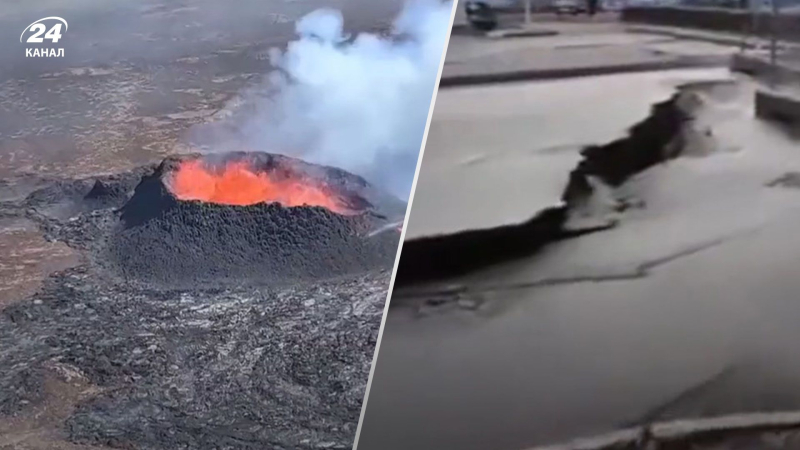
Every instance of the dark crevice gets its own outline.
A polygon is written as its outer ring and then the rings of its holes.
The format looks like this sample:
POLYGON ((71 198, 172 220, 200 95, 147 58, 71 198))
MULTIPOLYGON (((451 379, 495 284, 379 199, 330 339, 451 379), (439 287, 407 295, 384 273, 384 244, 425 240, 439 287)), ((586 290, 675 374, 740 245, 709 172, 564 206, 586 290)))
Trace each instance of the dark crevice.
POLYGON ((654 105, 649 116, 629 130, 628 136, 602 146, 591 146, 581 150, 582 160, 570 175, 568 183, 562 195, 562 206, 545 209, 525 222, 486 229, 468 230, 452 234, 432 236, 409 240, 404 243, 396 277, 396 285, 401 286, 421 282, 445 279, 466 274, 486 267, 532 255, 549 243, 609 228, 613 223, 577 229, 569 229, 566 225, 571 214, 582 207, 595 192, 589 179, 596 178, 613 187, 619 186, 632 176, 660 163, 679 156, 684 146, 681 132, 691 117, 679 104, 684 91, 680 91, 668 100, 654 105))
POLYGON ((399 291, 392 296, 396 299, 425 298, 427 303, 440 301, 446 303, 456 299, 462 299, 466 296, 494 292, 505 292, 536 288, 583 283, 599 283, 636 280, 648 277, 653 270, 682 258, 689 257, 701 252, 714 248, 728 241, 756 230, 749 230, 725 238, 717 239, 664 256, 643 262, 628 270, 596 275, 582 275, 555 277, 547 277, 521 282, 496 285, 485 285, 467 288, 463 285, 459 284, 429 289, 399 291))

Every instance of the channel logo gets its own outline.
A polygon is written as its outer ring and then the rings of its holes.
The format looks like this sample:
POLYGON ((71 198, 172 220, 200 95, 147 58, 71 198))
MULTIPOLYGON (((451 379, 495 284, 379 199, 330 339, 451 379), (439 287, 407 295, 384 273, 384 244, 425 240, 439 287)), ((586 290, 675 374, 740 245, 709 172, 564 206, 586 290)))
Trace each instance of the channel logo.
MULTIPOLYGON (((66 20, 60 17, 53 16, 43 18, 36 21, 27 26, 23 31, 20 37, 20 43, 33 44, 48 44, 46 43, 54 44, 58 43, 68 29, 68 24, 66 20)), ((64 57, 64 48, 46 48, 38 47, 29 47, 25 49, 26 57, 64 57)))

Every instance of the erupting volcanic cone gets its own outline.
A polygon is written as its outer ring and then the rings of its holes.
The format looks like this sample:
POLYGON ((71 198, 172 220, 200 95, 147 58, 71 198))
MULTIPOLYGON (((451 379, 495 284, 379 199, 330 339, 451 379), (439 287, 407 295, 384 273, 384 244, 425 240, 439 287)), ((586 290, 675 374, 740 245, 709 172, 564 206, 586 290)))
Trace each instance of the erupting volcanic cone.
POLYGON ((299 280, 318 279, 391 267, 397 247, 400 233, 372 233, 401 219, 405 210, 404 202, 371 186, 362 178, 335 168, 314 165, 280 155, 253 152, 224 154, 205 159, 197 155, 168 158, 150 175, 144 177, 131 198, 121 209, 121 227, 110 243, 111 259, 126 278, 172 285, 251 281, 274 283, 291 283, 299 280))
POLYGON ((199 159, 182 161, 172 176, 171 189, 177 198, 183 200, 198 200, 211 203, 246 206, 261 203, 278 203, 286 207, 309 206, 319 206, 341 214, 352 214, 356 212, 342 205, 341 199, 334 195, 328 187, 299 174, 288 172, 280 173, 255 170, 247 161, 236 160, 217 165, 210 165, 199 159))

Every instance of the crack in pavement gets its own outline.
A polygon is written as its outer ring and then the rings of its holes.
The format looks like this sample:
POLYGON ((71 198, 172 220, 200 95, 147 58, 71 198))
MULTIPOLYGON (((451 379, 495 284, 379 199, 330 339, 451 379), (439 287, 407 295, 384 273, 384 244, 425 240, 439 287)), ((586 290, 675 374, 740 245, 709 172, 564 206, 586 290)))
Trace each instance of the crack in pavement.
POLYGON ((653 270, 679 260, 714 248, 726 243, 757 232, 767 225, 762 225, 723 237, 707 241, 676 252, 639 263, 632 270, 598 275, 582 275, 558 277, 548 277, 527 282, 473 286, 469 286, 461 284, 451 284, 437 289, 400 292, 394 293, 393 298, 414 299, 426 298, 426 303, 433 304, 440 304, 456 302, 470 295, 504 292, 583 283, 600 283, 643 279, 652 274, 653 270))
POLYGON ((622 424, 620 428, 639 427, 649 427, 656 422, 670 409, 683 402, 700 396, 716 385, 725 380, 730 378, 734 373, 738 371, 738 367, 734 365, 727 365, 723 369, 700 381, 682 390, 656 406, 650 409, 638 419, 627 423, 622 424))

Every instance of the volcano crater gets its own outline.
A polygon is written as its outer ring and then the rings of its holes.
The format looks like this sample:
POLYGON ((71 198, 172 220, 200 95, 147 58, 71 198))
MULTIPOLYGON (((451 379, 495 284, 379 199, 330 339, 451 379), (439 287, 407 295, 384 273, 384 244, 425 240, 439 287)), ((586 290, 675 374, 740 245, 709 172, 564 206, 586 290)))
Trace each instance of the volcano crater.
POLYGON ((403 215, 404 203, 372 187, 362 178, 336 168, 315 165, 281 155, 256 152, 239 152, 210 157, 194 154, 168 158, 142 179, 127 202, 120 208, 119 220, 108 238, 103 257, 115 274, 129 281, 138 281, 178 287, 185 285, 217 285, 221 282, 243 282, 281 284, 361 273, 371 269, 389 269, 399 241, 399 232, 372 233, 394 217, 403 215), (195 171, 194 181, 187 182, 184 171, 195 171))
POLYGON ((0 204, 0 219, 34 224, 45 240, 64 244, 78 255, 69 268, 52 273, 32 295, 0 309, 0 415, 15 415, 45 407, 55 397, 49 386, 64 373, 92 387, 65 419, 64 432, 71 442, 90 445, 114 443, 114 447, 163 449, 188 448, 351 448, 373 354, 399 236, 397 224, 405 213, 405 202, 347 172, 268 153, 233 153, 213 156, 193 154, 172 157, 120 173, 77 179, 33 179, 24 186, 31 191, 0 204), (177 185, 177 176, 188 163, 212 184, 196 186, 188 193, 177 185), (235 192, 216 192, 234 180, 235 192), (236 170, 224 180, 216 179, 232 166, 236 170), (242 179, 256 184, 240 187, 242 179))

